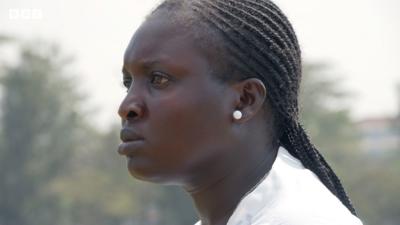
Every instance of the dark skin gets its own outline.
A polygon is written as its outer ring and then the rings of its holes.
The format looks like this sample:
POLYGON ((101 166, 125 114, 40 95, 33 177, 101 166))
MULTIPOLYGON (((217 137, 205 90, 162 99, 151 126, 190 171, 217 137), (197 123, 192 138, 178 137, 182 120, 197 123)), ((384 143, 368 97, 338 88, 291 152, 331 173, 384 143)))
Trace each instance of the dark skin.
POLYGON ((209 72, 214 65, 205 56, 204 49, 199 50, 191 33, 177 24, 170 24, 164 15, 154 15, 145 22, 134 35, 125 53, 123 69, 125 83, 129 88, 126 96, 119 108, 119 114, 122 119, 121 137, 123 142, 117 151, 128 158, 128 169, 133 177, 147 181, 182 186, 191 196, 203 224, 212 225, 226 224, 237 205, 244 195, 261 180, 270 169, 276 157, 277 149, 272 143, 272 116, 266 101, 266 88, 260 80, 253 78, 238 82, 226 83, 218 82, 209 72), (244 114, 240 120, 234 120, 232 115, 235 110, 239 110, 244 114))

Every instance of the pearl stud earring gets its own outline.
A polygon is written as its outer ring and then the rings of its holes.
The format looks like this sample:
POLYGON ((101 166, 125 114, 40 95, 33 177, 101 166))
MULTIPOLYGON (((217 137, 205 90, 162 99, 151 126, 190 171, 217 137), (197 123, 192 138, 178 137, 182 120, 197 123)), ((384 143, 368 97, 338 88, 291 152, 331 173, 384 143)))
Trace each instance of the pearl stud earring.
POLYGON ((241 119, 242 117, 242 112, 238 110, 235 110, 233 114, 234 119, 237 120, 241 119))

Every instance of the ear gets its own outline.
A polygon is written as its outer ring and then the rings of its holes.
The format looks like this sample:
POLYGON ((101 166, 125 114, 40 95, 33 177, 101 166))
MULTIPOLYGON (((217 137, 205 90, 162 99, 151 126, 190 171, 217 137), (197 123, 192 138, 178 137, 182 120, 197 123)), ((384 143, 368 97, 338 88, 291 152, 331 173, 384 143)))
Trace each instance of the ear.
POLYGON ((262 108, 263 105, 266 98, 266 90, 265 86, 260 79, 255 78, 251 78, 232 84, 232 86, 236 94, 234 107, 232 112, 235 110, 240 110, 243 115, 241 120, 239 121, 243 122, 247 121, 254 117, 262 108))

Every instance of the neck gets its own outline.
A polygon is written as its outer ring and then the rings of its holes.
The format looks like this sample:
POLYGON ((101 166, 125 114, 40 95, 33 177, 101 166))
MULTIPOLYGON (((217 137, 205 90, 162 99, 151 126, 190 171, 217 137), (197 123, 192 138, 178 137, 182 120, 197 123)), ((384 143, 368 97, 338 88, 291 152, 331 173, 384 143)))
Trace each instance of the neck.
POLYGON ((204 173, 204 178, 198 178, 196 182, 185 186, 185 190, 191 195, 203 225, 226 225, 241 199, 258 184, 261 179, 268 173, 272 166, 277 154, 277 148, 270 145, 264 145, 256 146, 252 145, 250 146, 239 146, 245 151, 236 151, 230 159, 225 158, 218 162, 214 163, 214 167, 209 168, 207 173, 204 173), (249 151, 250 147, 253 150, 249 151))

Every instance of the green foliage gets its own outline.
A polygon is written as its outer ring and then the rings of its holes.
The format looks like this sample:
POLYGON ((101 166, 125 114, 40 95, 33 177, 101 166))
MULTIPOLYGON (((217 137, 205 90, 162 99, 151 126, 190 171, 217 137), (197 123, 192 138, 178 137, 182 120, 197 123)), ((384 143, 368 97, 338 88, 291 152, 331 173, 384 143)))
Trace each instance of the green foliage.
MULTIPOLYGON (((365 225, 381 224, 390 225, 397 225, 400 220, 400 182, 398 178, 400 167, 400 152, 393 154, 384 155, 379 158, 373 158, 365 156, 360 159, 357 159, 357 164, 361 171, 358 175, 352 177, 352 182, 348 182, 353 186, 351 188, 354 202, 359 206, 359 216, 365 220, 365 225)), ((348 169, 353 169, 350 165, 348 169)))
POLYGON ((39 43, 35 45, 23 46, 21 52, 20 59, 17 65, 6 68, 1 76, 1 83, 3 92, 1 104, 2 115, 1 126, 2 130, 0 168, 0 193, 2 193, 2 201, 0 201, 0 223, 5 224, 46 224, 55 220, 54 216, 57 214, 56 197, 48 194, 45 190, 46 183, 56 176, 65 166, 68 161, 72 148, 77 145, 79 132, 77 132, 80 122, 76 110, 79 97, 73 92, 73 83, 62 75, 66 60, 60 56, 57 48, 53 47, 43 46, 39 43))
POLYGON ((340 90, 340 83, 332 79, 332 77, 329 73, 330 69, 326 65, 320 64, 309 64, 304 67, 304 75, 301 94, 302 110, 302 120, 310 135, 313 142, 322 153, 341 179, 361 218, 365 225, 379 224, 394 225, 398 224, 400 212, 400 180, 396 179, 400 170, 400 153, 396 152, 392 155, 383 155, 380 157, 371 157, 359 151, 359 147, 358 132, 350 118, 348 109, 344 106, 338 107, 338 102, 345 102, 349 94, 340 90))
POLYGON ((301 106, 301 119, 310 135, 313 142, 317 147, 321 147, 321 151, 327 154, 340 152, 347 154, 358 151, 357 140, 357 131, 352 122, 349 116, 349 109, 343 104, 350 94, 341 90, 338 81, 333 78, 327 65, 321 64, 305 64, 304 69, 300 98, 301 106))

